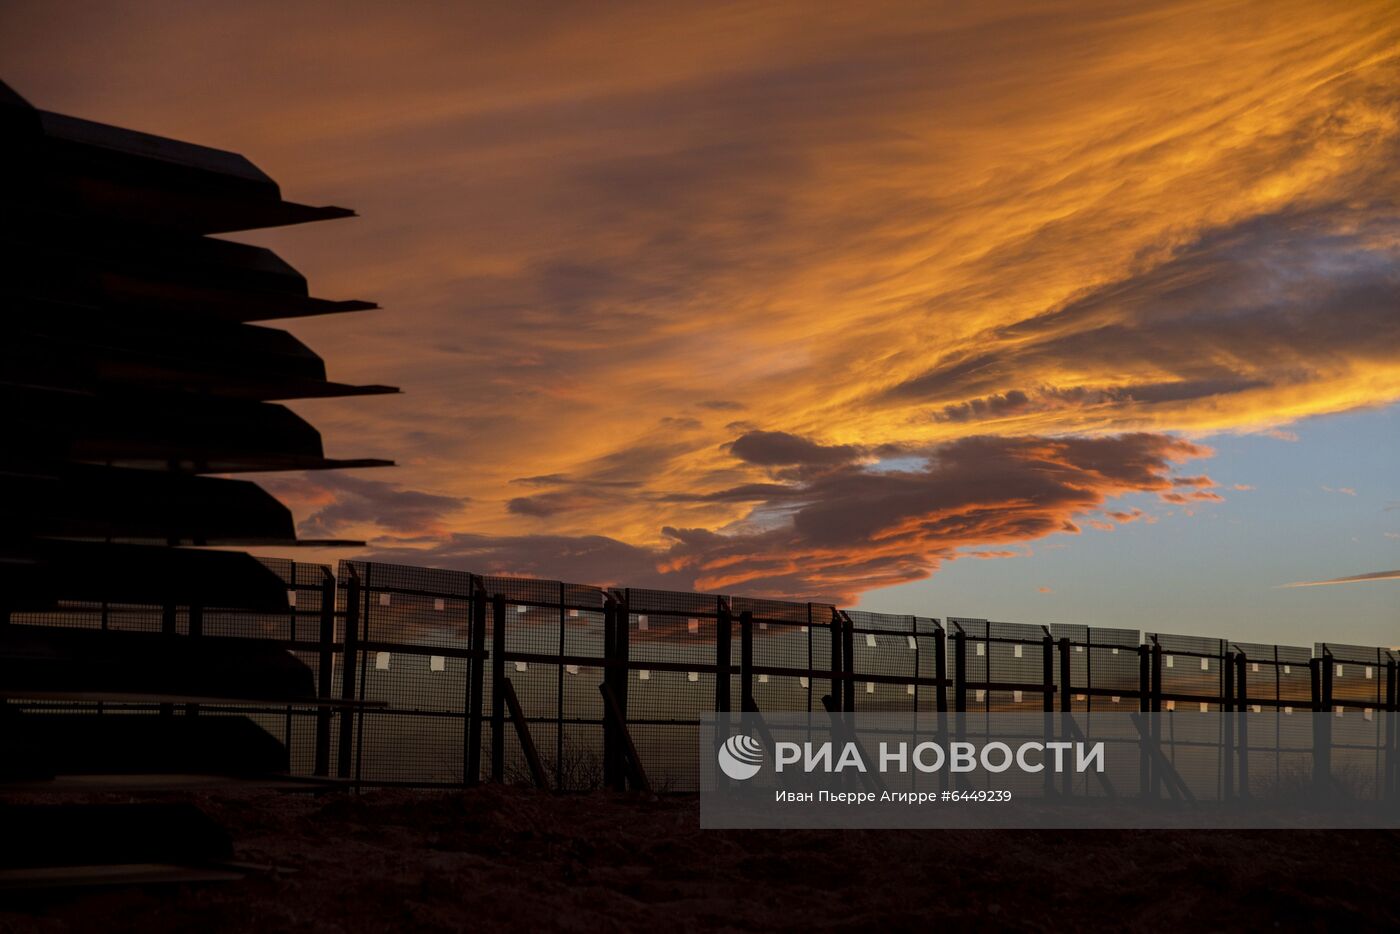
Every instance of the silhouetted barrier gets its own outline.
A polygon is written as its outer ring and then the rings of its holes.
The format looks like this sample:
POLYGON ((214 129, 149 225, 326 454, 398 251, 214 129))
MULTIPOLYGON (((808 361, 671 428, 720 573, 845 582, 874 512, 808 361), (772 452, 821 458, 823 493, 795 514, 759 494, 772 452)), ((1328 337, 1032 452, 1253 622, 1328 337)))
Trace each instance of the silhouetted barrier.
MULTIPOLYGON (((331 690, 337 653, 354 664, 353 638, 337 649, 336 580, 326 567, 261 562, 234 547, 298 545, 291 511, 257 484, 225 475, 276 470, 388 466, 386 459, 328 459, 318 430, 283 404, 294 399, 375 396, 397 389, 332 381, 321 357, 271 320, 372 310, 373 302, 313 298, 305 278, 270 250, 212 236, 352 216, 350 209, 287 202, 273 179, 239 154, 38 109, 0 82, 5 335, 0 344, 0 410, 5 439, 0 471, 0 792, 195 783, 264 781, 301 788, 287 773, 331 771, 332 710, 339 701, 331 690)), ((136 842, 124 829, 144 812, 110 816, 95 807, 84 825, 86 850, 116 864, 85 878, 161 881, 237 877, 207 865, 208 851, 153 832, 136 842)), ((73 880, 51 853, 9 833, 0 847, 0 888, 73 880)), ((84 817, 41 807, 25 817, 29 836, 65 840, 84 817)))
MULTIPOLYGON (((1230 734, 1196 744, 1156 735, 1152 742, 1172 747, 1174 768, 1212 774, 1220 795, 1247 794, 1252 789, 1340 774, 1364 796, 1397 795, 1396 718, 1376 715, 1397 707, 1397 653, 1391 649, 1319 643, 1313 649, 1075 625, 1043 626, 846 611, 824 604, 594 586, 365 562, 342 562, 335 576, 324 566, 265 560, 288 589, 285 613, 84 603, 41 614, 15 613, 13 623, 159 632, 190 638, 236 637, 288 650, 314 674, 316 698, 355 702, 336 708, 306 704, 188 705, 180 714, 246 714, 287 745, 292 774, 338 776, 360 785, 454 786, 485 780, 544 781, 563 791, 635 784, 638 764, 657 791, 692 791, 698 787, 696 747, 700 718, 707 712, 821 711, 824 697, 837 711, 910 712, 955 720, 974 733, 978 712, 1241 712, 1243 718, 1221 718, 1230 734), (1294 712, 1332 711, 1326 718, 1291 718, 1294 712), (521 741, 522 731, 536 751, 533 769, 521 741), (514 703, 497 686, 510 680, 514 703)), ((14 697, 8 705, 29 712, 159 711, 160 703, 86 703, 14 697)), ((1122 792, 1169 795, 1169 770, 1154 766, 1145 743, 1138 787, 1122 792)))

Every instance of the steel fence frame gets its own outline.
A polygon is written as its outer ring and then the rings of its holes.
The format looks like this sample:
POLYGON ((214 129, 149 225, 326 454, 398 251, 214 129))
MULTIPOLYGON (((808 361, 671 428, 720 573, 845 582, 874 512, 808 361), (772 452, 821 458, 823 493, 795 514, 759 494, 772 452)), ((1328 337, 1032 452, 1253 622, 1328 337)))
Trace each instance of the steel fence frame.
MULTIPOLYGON (((1396 717, 1374 714, 1400 711, 1395 650, 1318 642, 1312 649, 1067 624, 1036 626, 957 617, 939 618, 845 610, 826 604, 579 584, 362 561, 341 561, 339 567, 264 559, 289 587, 286 615, 205 608, 66 604, 46 613, 14 613, 11 623, 157 631, 177 636, 225 635, 269 641, 297 654, 315 673, 317 698, 354 702, 341 706, 187 705, 184 715, 248 714, 288 745, 294 774, 338 777, 357 786, 454 787, 524 777, 526 741, 554 789, 571 790, 628 784, 625 740, 663 791, 697 788, 693 751, 701 715, 711 711, 905 711, 937 717, 941 729, 951 713, 959 733, 977 732, 976 715, 1012 709, 1052 712, 1215 710, 1242 715, 1222 719, 1220 749, 1232 749, 1189 767, 1213 769, 1220 796, 1247 795, 1259 782, 1284 780, 1285 762, 1278 741, 1294 708, 1334 712, 1300 748, 1315 776, 1330 774, 1334 756, 1352 762, 1351 748, 1368 750, 1377 794, 1400 795, 1396 717), (506 679, 518 701, 522 725, 505 708, 506 679), (1274 737, 1268 763, 1251 735, 1274 737), (620 709, 620 723, 607 715, 608 703, 620 709)), ((8 703, 34 709, 90 709, 171 715, 170 705, 66 704, 11 698, 8 703)), ((1143 754, 1139 792, 1160 795, 1162 777, 1143 754)), ((1153 737, 1178 755, 1172 736, 1153 737)))

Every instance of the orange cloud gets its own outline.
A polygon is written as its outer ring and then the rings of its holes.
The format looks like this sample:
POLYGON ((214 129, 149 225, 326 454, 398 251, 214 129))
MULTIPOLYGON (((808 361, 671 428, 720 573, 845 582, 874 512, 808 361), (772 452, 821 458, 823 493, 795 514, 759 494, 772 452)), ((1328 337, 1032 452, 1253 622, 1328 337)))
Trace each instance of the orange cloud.
POLYGON ((294 321, 290 329, 326 355, 335 379, 402 385, 403 397, 294 404, 325 433, 329 453, 393 457, 406 466, 389 475, 278 481, 308 531, 378 539, 400 559, 612 581, 631 568, 653 580, 789 594, 845 594, 923 577, 963 549, 1006 550, 1041 536, 1133 520, 1111 500, 1140 491, 1179 505, 1220 499, 1204 474, 1171 481, 1170 464, 1209 453, 1182 440, 1217 432, 1262 433, 1290 441, 1296 419, 1400 400, 1400 230, 1391 201, 1400 184, 1400 27, 1388 2, 1167 3, 1056 16, 1037 4, 963 5, 930 18, 926 4, 635 4, 539 11, 507 4, 415 10, 322 3, 68 8, 7 3, 0 43, 10 83, 40 106, 238 150, 269 171, 296 200, 354 205, 359 220, 240 237, 276 249, 324 294, 372 297, 386 310, 350 319, 294 321))
POLYGON ((1392 570, 1362 574, 1324 580, 1293 582, 1282 586, 1290 588, 1303 587, 1337 585, 1344 584, 1400 580, 1400 570, 1392 570))
POLYGON ((510 574, 546 574, 574 579, 691 589, 768 593, 793 598, 848 602, 873 583, 885 586, 922 579, 947 560, 1021 556, 1012 546, 1062 532, 1078 532, 1074 517, 1101 511, 1107 499, 1133 492, 1170 490, 1174 464, 1203 455, 1205 449, 1180 439, 1143 433, 1101 438, 967 438, 920 449, 922 467, 892 472, 864 462, 831 460, 830 448, 812 443, 804 463, 773 465, 774 481, 683 495, 721 502, 736 500, 751 504, 748 522, 722 531, 667 526, 663 546, 640 546, 602 536, 456 534, 427 548, 381 548, 375 556, 386 561, 418 560, 510 574))

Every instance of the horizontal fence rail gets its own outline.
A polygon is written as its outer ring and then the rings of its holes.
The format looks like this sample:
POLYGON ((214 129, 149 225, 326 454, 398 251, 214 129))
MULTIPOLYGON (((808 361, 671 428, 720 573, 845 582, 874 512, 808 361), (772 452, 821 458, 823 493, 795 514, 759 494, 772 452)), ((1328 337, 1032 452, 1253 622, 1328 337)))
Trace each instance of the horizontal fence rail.
MULTIPOLYGON (((587 585, 358 561, 342 561, 338 568, 264 558, 287 586, 288 608, 278 615, 196 607, 66 603, 49 612, 13 612, 10 624, 154 632, 189 638, 217 636, 274 641, 312 669, 318 705, 192 704, 174 712, 185 715, 247 715, 286 745, 295 775, 337 777, 361 786, 451 787, 484 781, 528 781, 565 791, 634 785, 640 776, 657 791, 694 791, 699 785, 696 749, 700 719, 707 712, 877 711, 948 717, 976 732, 976 715, 1005 711, 1217 711, 1246 713, 1247 732, 1196 750, 1185 738, 1154 737, 1193 769, 1213 770, 1220 796, 1249 792, 1249 786, 1323 768, 1365 776, 1360 784, 1376 795, 1397 796, 1396 731, 1398 690, 1396 650, 1319 642, 1310 648, 1077 625, 1038 626, 954 617, 944 619, 845 610, 826 604, 587 585), (1330 737, 1291 736, 1293 712, 1332 712, 1330 737)), ((10 698, 5 703, 39 711, 94 710, 170 714, 170 705, 10 698)), ((1140 791, 1159 794, 1161 778, 1144 757, 1140 791)))

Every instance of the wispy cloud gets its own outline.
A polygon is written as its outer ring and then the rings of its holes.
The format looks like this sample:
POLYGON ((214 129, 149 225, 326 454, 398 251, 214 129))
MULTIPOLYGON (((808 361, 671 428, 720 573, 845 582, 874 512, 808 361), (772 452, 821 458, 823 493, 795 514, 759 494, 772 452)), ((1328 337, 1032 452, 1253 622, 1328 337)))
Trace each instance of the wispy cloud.
POLYGON ((467 497, 447 496, 406 489, 393 482, 369 479, 346 473, 318 472, 264 480, 262 484, 304 517, 297 525, 301 537, 320 538, 349 534, 410 536, 424 541, 445 534, 451 520, 469 501, 467 497))
POLYGON ((1298 587, 1325 586, 1330 585, 1396 580, 1400 580, 1400 569, 1390 571, 1382 571, 1324 580, 1292 582, 1280 586, 1289 588, 1298 587))
POLYGON ((1143 433, 1094 439, 968 438, 922 449, 921 468, 884 472, 850 459, 828 461, 809 438, 783 442, 779 450, 802 453, 819 463, 793 474, 790 453, 776 458, 769 481, 685 495, 720 502, 748 502, 747 519, 722 530, 667 526, 662 546, 634 546, 612 537, 535 534, 500 536, 454 534, 431 548, 382 548, 376 555, 386 560, 409 560, 504 573, 536 574, 588 581, 593 573, 639 585, 769 593, 793 598, 850 601, 874 582, 887 586, 922 579, 949 560, 1024 556, 1027 542, 1058 534, 1078 534, 1082 517, 1105 516, 1117 522, 1136 522, 1141 513, 1104 510, 1107 500, 1129 493, 1170 490, 1176 464, 1209 454, 1209 450, 1180 439, 1143 433))
POLYGON ((242 151, 280 180, 288 198, 354 205, 358 221, 250 235, 299 267, 322 295, 376 298, 385 313, 292 324, 344 380, 401 384, 402 398, 301 403, 335 453, 391 456, 405 465, 378 486, 311 479, 294 505, 307 530, 413 539, 400 558, 573 575, 604 573, 605 558, 681 584, 843 595, 925 576, 966 548, 992 552, 1087 523, 1122 524, 1114 497, 1145 491, 1183 508, 1220 498, 1213 484, 1172 486, 1173 463, 1210 454, 1179 439, 1217 432, 1264 432, 1289 441, 1297 419, 1400 400, 1400 228, 1393 201, 1400 184, 1400 27, 1390 2, 1310 2, 1107 4, 1060 14, 1037 2, 950 6, 930 17, 927 3, 793 4, 436 5, 406 14, 389 6, 268 2, 67 7, 5 3, 0 44, 9 82, 41 106, 242 151))

